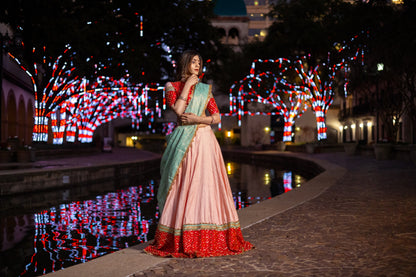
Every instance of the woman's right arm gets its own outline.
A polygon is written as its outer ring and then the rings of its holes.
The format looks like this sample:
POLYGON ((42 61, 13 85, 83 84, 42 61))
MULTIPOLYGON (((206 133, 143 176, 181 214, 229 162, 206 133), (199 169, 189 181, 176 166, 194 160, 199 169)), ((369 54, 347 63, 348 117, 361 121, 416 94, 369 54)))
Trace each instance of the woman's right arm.
MULTIPOLYGON (((186 108, 187 98, 188 100, 188 94, 192 86, 196 84, 199 80, 197 75, 191 75, 187 80, 182 90, 179 95, 175 100, 175 102, 170 105, 171 109, 179 116, 181 116, 184 112, 186 108)), ((166 84, 166 91, 169 93, 170 90, 174 89, 171 83, 170 82, 166 84), (168 87, 170 86, 171 88, 168 87)))
MULTIPOLYGON (((178 97, 175 91, 171 93, 175 93, 175 100, 170 106, 170 107, 177 115, 178 116, 182 115, 186 108, 187 96, 183 96, 184 93, 180 93, 178 97)), ((185 91, 185 87, 186 88, 185 86, 182 92, 185 91)), ((168 92, 169 94, 169 91, 168 92)))

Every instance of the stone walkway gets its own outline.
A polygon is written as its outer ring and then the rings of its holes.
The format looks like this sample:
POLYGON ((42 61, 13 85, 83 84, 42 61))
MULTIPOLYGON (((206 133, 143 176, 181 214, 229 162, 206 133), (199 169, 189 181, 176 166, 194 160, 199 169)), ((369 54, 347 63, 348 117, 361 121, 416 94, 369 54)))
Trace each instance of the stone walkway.
POLYGON ((244 237, 256 246, 254 250, 235 256, 195 259, 173 259, 129 276, 143 276, 416 276, 416 168, 411 162, 393 161, 376 161, 373 157, 347 156, 343 153, 331 153, 308 156, 337 164, 347 169, 347 173, 338 182, 316 198, 306 202, 243 230, 244 237))

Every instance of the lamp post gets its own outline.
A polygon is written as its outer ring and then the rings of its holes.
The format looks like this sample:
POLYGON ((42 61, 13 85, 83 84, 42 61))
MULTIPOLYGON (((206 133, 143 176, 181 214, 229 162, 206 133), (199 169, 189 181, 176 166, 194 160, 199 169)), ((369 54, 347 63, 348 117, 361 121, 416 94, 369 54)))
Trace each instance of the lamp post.
POLYGON ((377 63, 376 82, 376 99, 377 103, 376 118, 376 143, 380 142, 379 141, 379 103, 380 99, 379 92, 379 75, 384 69, 384 64, 382 63, 377 63))

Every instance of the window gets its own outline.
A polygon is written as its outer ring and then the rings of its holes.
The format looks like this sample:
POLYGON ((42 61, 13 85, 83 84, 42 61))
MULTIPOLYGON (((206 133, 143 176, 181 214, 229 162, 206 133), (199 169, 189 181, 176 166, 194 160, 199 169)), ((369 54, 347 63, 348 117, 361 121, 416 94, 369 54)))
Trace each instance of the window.
POLYGON ((239 33, 237 29, 235 28, 233 28, 229 30, 229 37, 234 38, 239 37, 239 33))
POLYGON ((266 19, 265 15, 261 13, 262 14, 258 13, 251 13, 249 19, 252 21, 264 21, 266 19))

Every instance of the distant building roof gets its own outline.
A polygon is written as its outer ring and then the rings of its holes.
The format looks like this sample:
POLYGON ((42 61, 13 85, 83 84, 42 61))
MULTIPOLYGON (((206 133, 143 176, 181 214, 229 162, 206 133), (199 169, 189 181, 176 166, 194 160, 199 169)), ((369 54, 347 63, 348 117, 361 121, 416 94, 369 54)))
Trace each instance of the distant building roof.
POLYGON ((247 16, 247 13, 246 6, 243 0, 216 0, 215 6, 214 9, 214 14, 218 16, 247 16))

